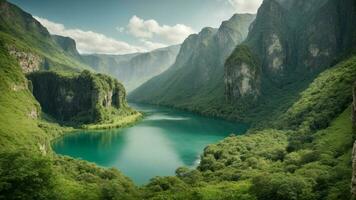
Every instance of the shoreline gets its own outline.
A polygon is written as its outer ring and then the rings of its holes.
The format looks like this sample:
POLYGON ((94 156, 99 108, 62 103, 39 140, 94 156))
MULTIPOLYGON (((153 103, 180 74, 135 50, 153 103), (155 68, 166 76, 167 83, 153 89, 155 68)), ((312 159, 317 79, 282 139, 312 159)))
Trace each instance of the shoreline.
POLYGON ((96 123, 92 124, 82 125, 81 128, 76 129, 79 130, 93 130, 106 129, 123 128, 135 124, 142 119, 144 115, 139 112, 137 112, 137 113, 123 117, 121 116, 114 117, 111 122, 96 123))

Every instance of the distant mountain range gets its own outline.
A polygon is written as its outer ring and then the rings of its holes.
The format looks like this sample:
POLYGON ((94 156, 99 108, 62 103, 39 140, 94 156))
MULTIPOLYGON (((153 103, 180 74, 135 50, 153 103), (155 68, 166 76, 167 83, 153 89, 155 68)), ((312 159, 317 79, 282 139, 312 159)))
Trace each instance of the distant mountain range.
POLYGON ((98 54, 88 55, 83 55, 81 56, 84 62, 88 65, 92 67, 95 71, 105 73, 115 77, 122 81, 127 91, 129 92, 136 88, 148 80, 157 75, 163 72, 167 69, 174 63, 180 48, 180 45, 176 45, 154 50, 150 52, 144 53, 139 53, 123 55, 103 55, 98 54))

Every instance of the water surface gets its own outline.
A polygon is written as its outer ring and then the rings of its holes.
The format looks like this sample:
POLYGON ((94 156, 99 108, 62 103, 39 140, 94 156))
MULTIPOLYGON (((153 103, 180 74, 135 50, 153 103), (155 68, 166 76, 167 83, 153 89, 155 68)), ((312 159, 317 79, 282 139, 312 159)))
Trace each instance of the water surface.
POLYGON ((147 105, 131 104, 138 110, 147 114, 145 118, 134 126, 128 128, 98 131, 77 131, 63 137, 54 142, 53 149, 59 154, 71 156, 93 162, 101 166, 108 167, 116 167, 138 184, 144 184, 148 182, 150 178, 157 176, 163 176, 174 175, 177 168, 181 166, 194 167, 198 164, 200 155, 208 144, 215 143, 224 138, 232 133, 238 134, 242 134, 247 130, 247 125, 238 123, 234 123, 222 120, 210 118, 165 107, 147 105))

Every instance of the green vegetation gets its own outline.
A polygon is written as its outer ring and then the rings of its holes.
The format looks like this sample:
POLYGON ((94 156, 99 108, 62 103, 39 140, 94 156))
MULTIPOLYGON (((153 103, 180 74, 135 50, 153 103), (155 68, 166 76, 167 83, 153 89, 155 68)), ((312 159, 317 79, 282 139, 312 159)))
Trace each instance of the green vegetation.
MULTIPOLYGON (((355 136, 350 117, 351 87, 356 78, 356 57, 352 56, 318 75, 316 79, 308 86, 309 79, 303 83, 288 83, 280 88, 266 89, 263 94, 267 98, 260 101, 258 106, 250 110, 250 114, 238 115, 242 110, 231 105, 223 104, 223 86, 219 84, 223 75, 222 71, 212 78, 207 87, 194 90, 184 90, 186 86, 193 87, 188 80, 192 78, 194 68, 178 74, 176 79, 169 79, 171 85, 180 80, 188 84, 171 91, 166 84, 160 85, 166 92, 175 93, 177 101, 175 106, 216 116, 223 116, 233 119, 243 118, 255 122, 259 130, 251 130, 246 136, 231 136, 216 144, 209 145, 204 151, 199 165, 196 169, 178 168, 174 177, 155 177, 145 186, 138 188, 130 180, 115 169, 104 169, 90 163, 56 155, 51 150, 50 141, 73 128, 58 126, 56 116, 47 116, 41 111, 53 111, 40 100, 42 108, 33 96, 30 90, 36 90, 40 84, 26 79, 15 52, 22 53, 40 62, 39 69, 53 69, 71 71, 64 74, 49 72, 36 73, 28 76, 50 76, 71 90, 72 80, 76 79, 91 80, 93 90, 100 93, 117 88, 125 90, 109 77, 101 75, 94 75, 86 70, 79 75, 71 72, 86 68, 75 56, 75 52, 66 52, 63 48, 66 42, 59 38, 61 44, 56 43, 44 28, 28 14, 12 5, 0 0, 1 9, 0 26, 0 114, 0 199, 177 199, 228 200, 232 199, 253 200, 326 200, 350 199, 351 163, 350 159, 353 140, 355 136), (183 93, 176 94, 178 89, 182 89, 183 93), (188 105, 187 101, 195 102, 188 105), (197 91, 196 96, 190 96, 197 91), (258 121, 262 119, 269 121, 258 121)), ((109 107, 90 110, 95 110, 99 125, 88 124, 86 128, 106 128, 114 126, 122 126, 137 119, 141 115, 125 109, 124 113, 109 107), (124 114, 125 118, 111 118, 118 114, 124 114)), ((219 51, 210 49, 209 39, 204 39, 201 55, 211 55, 219 51)), ((112 103, 117 107, 125 106, 123 92, 112 103)), ((101 106, 109 101, 105 100, 105 94, 98 94, 97 105, 101 106)), ((90 122, 78 116, 69 120, 90 122)), ((169 104, 163 98, 153 103, 169 104)), ((167 78, 157 77, 159 83, 167 78)), ((153 98, 160 98, 160 94, 154 94, 153 98)), ((243 51, 237 58, 246 56, 243 51)), ((86 93, 82 96, 88 96, 92 93, 86 93)), ((214 69, 208 73, 215 74, 214 69)), ((206 63, 198 63, 204 67, 206 63)), ((45 90, 46 96, 49 90, 45 90)))
POLYGON ((52 151, 50 145, 50 141, 55 138, 72 129, 59 126, 51 117, 41 113, 41 108, 32 95, 28 88, 29 83, 22 72, 21 68, 13 57, 9 55, 4 47, 4 43, 0 42, 0 88, 1 92, 0 99, 0 171, 0 198, 3 199, 138 199, 138 190, 134 184, 115 169, 103 169, 84 161, 80 161, 55 155, 52 151))
POLYGON ((35 72, 27 75, 28 79, 31 81, 33 93, 37 100, 39 101, 44 112, 50 114, 59 121, 74 126, 79 126, 83 124, 95 123, 98 124, 108 124, 100 127, 105 127, 112 123, 112 126, 134 121, 137 118, 138 113, 132 109, 127 105, 125 87, 115 79, 105 75, 99 74, 93 74, 86 70, 85 70, 79 74, 66 74, 48 71, 42 72, 35 72), (136 117, 128 117, 134 114, 136 117), (126 117, 125 120, 120 118, 126 117))
MULTIPOLYGON (((67 70, 63 76, 70 77, 73 72, 86 67, 77 61, 75 57, 69 55, 52 40, 46 30, 29 15, 5 1, 1 1, 0 28, 1 26, 0 42, 0 122, 0 199, 134 199, 138 199, 138 190, 134 184, 115 169, 103 169, 87 162, 57 156, 52 151, 50 145, 51 140, 73 129, 69 127, 63 127, 57 124, 53 118, 43 113, 40 105, 33 96, 30 90, 33 86, 32 82, 27 80, 23 73, 24 67, 18 64, 19 58, 16 54, 10 55, 10 51, 23 55, 27 58, 39 57, 41 62, 37 63, 40 69, 48 69, 67 70)), ((30 61, 29 66, 36 68, 30 61)), ((98 85, 103 86, 101 81, 98 85)))
POLYGON ((136 113, 126 116, 120 116, 114 117, 108 121, 105 121, 100 123, 83 125, 82 128, 87 129, 103 129, 120 128, 128 126, 135 123, 141 119, 143 117, 141 113, 136 112, 136 113))
POLYGON ((354 73, 356 64, 355 56, 353 56, 320 74, 301 95, 287 113, 281 115, 272 124, 285 130, 264 129, 259 131, 251 130, 249 134, 242 136, 231 136, 217 144, 209 145, 204 151, 197 169, 178 168, 176 172, 177 177, 157 178, 152 180, 145 188, 145 194, 152 199, 229 199, 234 198, 263 200, 267 199, 280 200, 292 199, 301 200, 314 200, 323 199, 334 200, 351 198, 350 189, 350 183, 352 170, 351 165, 351 151, 353 143, 354 133, 352 127, 350 106, 352 99, 352 86, 356 76, 354 73), (223 187, 228 183, 230 188, 243 186, 243 190, 236 189, 232 195, 223 187), (326 124, 322 126, 308 126, 322 119, 326 124), (303 117, 295 117, 295 113, 302 113, 303 117), (217 188, 222 193, 215 193, 217 188), (211 198, 210 194, 218 194, 211 198), (293 122, 298 122, 298 126, 293 122))
POLYGON ((345 108, 349 106, 352 99, 351 91, 356 75, 356 56, 352 56, 352 57, 340 63, 336 66, 330 69, 325 71, 316 78, 305 91, 301 93, 299 100, 292 105, 285 114, 283 114, 279 123, 281 127, 289 127, 295 129, 301 129, 304 131, 313 131, 328 127, 331 120, 335 118, 338 113, 342 112, 345 108))

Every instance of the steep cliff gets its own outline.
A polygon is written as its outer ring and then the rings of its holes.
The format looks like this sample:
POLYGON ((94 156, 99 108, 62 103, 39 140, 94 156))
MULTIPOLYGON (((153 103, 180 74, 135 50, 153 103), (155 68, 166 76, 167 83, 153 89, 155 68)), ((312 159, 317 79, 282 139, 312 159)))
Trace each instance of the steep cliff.
POLYGON ((213 107, 224 101, 224 61, 234 49, 236 45, 242 42, 248 34, 249 26, 256 16, 245 14, 236 14, 230 19, 222 23, 219 29, 209 28, 202 29, 200 33, 191 35, 183 42, 175 63, 168 70, 156 77, 150 80, 131 93, 128 98, 134 101, 146 102, 174 106, 196 111, 213 113, 215 112, 213 107))
POLYGON ((44 63, 44 59, 36 53, 34 52, 18 48, 16 46, 12 45, 7 45, 6 49, 11 56, 15 58, 21 67, 21 68, 24 73, 28 73, 36 71, 38 71, 44 63))
POLYGON ((32 73, 27 76, 32 83, 33 93, 35 97, 41 105, 43 111, 51 115, 57 119, 64 122, 86 123, 102 122, 110 119, 113 115, 126 114, 129 110, 125 99, 126 95, 124 87, 116 80, 108 76, 99 74, 93 74, 88 71, 83 71, 82 73, 73 75, 65 75, 54 72, 38 72, 32 73))
POLYGON ((124 55, 82 55, 82 57, 87 64, 93 67, 97 71, 103 73, 109 74, 119 79, 124 85, 128 92, 129 92, 136 88, 145 82, 153 77, 158 75, 167 69, 175 62, 178 52, 180 48, 180 45, 176 45, 154 50, 150 52, 144 53, 139 53, 124 55))
POLYGON ((77 50, 75 41, 71 38, 70 37, 66 37, 58 35, 52 35, 52 37, 54 40, 64 51, 72 56, 76 57, 80 59, 80 55, 78 51, 77 50))
POLYGON ((296 98, 298 93, 304 89, 316 75, 335 64, 340 57, 348 53, 355 46, 356 8, 354 1, 350 0, 343 1, 331 0, 297 0, 286 1, 278 0, 265 0, 260 8, 246 40, 242 44, 243 48, 237 47, 225 64, 225 89, 226 99, 233 103, 242 105, 245 113, 250 113, 254 110, 264 110, 261 106, 277 110, 279 105, 288 105, 296 98), (242 88, 248 88, 249 92, 247 96, 242 88), (259 64, 248 65, 252 60, 259 64), (257 74, 251 75, 254 71, 261 72, 257 74), (248 105, 240 102, 250 102, 248 105), (251 55, 244 57, 240 55, 251 55))

